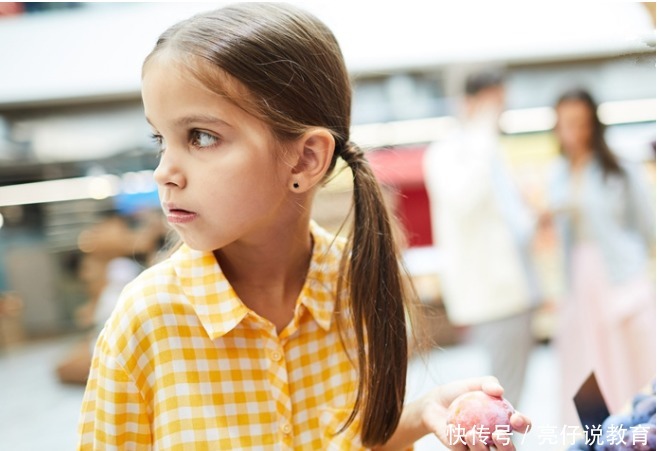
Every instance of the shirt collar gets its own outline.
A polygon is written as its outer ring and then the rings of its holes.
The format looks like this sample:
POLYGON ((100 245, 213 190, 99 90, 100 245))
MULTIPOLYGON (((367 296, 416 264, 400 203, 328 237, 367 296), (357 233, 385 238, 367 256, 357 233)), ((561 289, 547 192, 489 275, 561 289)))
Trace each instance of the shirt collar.
POLYGON ((203 326, 212 340, 225 334, 236 326, 247 314, 249 310, 241 301, 222 272, 213 253, 194 250, 183 244, 171 257, 174 269, 178 277, 182 289, 192 305, 203 326))
POLYGON ((339 276, 340 262, 344 245, 343 239, 335 237, 323 229, 313 221, 311 221, 311 233, 313 237, 313 252, 305 284, 300 295, 299 302, 306 307, 320 327, 327 331, 330 327, 334 315, 335 301, 339 276))
MULTIPOLYGON (((246 317, 250 310, 239 298, 224 275, 213 253, 194 250, 183 244, 171 257, 173 265, 183 291, 191 303, 204 328, 212 340, 224 335, 234 328, 246 317)), ((298 302, 306 308, 320 327, 326 331, 330 328, 335 306, 335 297, 343 240, 335 238, 315 223, 311 221, 311 233, 313 237, 313 249, 309 268, 305 283, 300 294, 298 302)))

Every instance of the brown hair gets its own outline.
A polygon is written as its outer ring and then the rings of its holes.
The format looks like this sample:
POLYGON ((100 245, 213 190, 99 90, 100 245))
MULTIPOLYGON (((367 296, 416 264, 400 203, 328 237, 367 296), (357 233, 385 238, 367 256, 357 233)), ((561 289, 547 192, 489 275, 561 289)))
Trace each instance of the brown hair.
MULTIPOLYGON (((597 114, 597 105, 591 94, 586 90, 579 88, 573 88, 563 93, 559 98, 556 104, 557 107, 566 102, 581 102, 588 108, 591 117, 592 139, 591 145, 595 158, 602 166, 605 177, 609 175, 615 175, 622 176, 624 173, 616 157, 611 150, 604 137, 605 127, 600 120, 597 114)), ((561 152, 563 155, 563 148, 561 152)))
MULTIPOLYGON (((283 141, 298 138, 311 127, 324 127, 335 136, 336 148, 326 177, 334 170, 338 156, 344 160, 353 173, 353 197, 354 225, 345 252, 340 280, 346 279, 350 297, 348 322, 354 327, 358 348, 358 388, 352 413, 339 432, 344 430, 358 415, 361 419, 361 441, 365 447, 385 443, 397 428, 404 402, 407 364, 407 343, 403 281, 398 250, 393 237, 391 220, 384 205, 381 191, 362 150, 349 141, 351 94, 349 78, 339 46, 331 31, 314 16, 289 5, 270 3, 244 3, 197 15, 173 26, 163 33, 146 61, 162 50, 173 51, 208 88, 230 98, 241 107, 268 124, 276 137, 283 141), (228 75, 247 91, 237 97, 226 91, 225 80, 216 79, 220 72, 228 75), (200 60, 211 64, 197 64, 200 60)), ((335 311, 340 309, 339 287, 335 311)))

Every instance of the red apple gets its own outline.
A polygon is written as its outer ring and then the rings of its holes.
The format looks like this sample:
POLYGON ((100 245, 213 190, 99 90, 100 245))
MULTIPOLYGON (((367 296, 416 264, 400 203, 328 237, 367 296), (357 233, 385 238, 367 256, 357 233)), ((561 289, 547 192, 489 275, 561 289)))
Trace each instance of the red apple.
POLYGON ((471 431, 474 427, 476 439, 482 441, 486 444, 492 445, 491 435, 498 429, 503 427, 510 432, 510 418, 515 410, 511 404, 506 400, 500 397, 491 396, 481 391, 472 391, 459 396, 450 405, 448 409, 447 423, 457 427, 463 433, 471 431))

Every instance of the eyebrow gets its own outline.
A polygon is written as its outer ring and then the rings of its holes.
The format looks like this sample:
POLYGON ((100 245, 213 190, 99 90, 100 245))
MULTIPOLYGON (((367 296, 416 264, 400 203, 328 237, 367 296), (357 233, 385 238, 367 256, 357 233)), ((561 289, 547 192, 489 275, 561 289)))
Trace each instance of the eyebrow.
MULTIPOLYGON (((214 116, 201 114, 202 115, 196 115, 184 116, 178 119, 174 123, 174 125, 180 127, 189 125, 193 123, 213 124, 217 124, 231 126, 227 122, 214 116)), ((146 121, 151 125, 153 125, 149 118, 147 116, 146 121)))

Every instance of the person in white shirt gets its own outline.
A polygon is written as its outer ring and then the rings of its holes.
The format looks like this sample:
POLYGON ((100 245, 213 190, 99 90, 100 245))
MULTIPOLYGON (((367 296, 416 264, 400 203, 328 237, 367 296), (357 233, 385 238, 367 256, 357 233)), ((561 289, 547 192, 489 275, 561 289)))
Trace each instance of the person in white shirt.
POLYGON ((531 331, 531 310, 539 301, 541 296, 531 258, 530 247, 535 221, 525 205, 505 166, 499 144, 498 120, 504 106, 505 95, 502 76, 497 71, 472 74, 466 80, 463 117, 460 127, 443 141, 433 143, 427 151, 424 162, 425 181, 430 203, 434 244, 441 250, 445 260, 441 277, 442 295, 450 322, 457 326, 468 326, 473 341, 482 344, 490 358, 492 372, 506 388, 506 398, 515 405, 520 398, 528 359, 533 343, 531 331))

